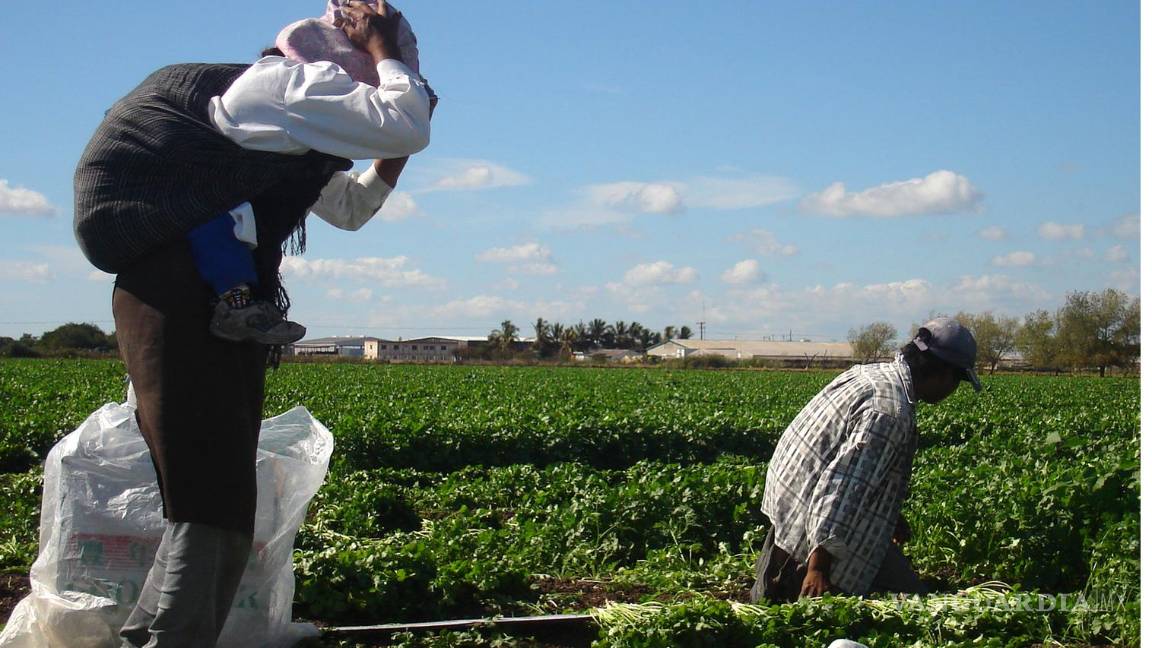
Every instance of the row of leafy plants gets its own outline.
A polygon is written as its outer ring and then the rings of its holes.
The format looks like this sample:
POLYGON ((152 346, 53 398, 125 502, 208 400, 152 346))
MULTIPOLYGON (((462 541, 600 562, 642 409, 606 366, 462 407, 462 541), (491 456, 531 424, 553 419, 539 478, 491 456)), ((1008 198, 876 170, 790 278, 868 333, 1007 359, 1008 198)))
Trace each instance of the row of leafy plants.
MULTIPOLYGON (((865 636, 875 645, 942 645, 979 639, 980 645, 1026 645, 1047 641, 1134 644, 1139 633, 1138 482, 1139 397, 1137 381, 995 376, 978 397, 964 390, 941 405, 920 408, 921 441, 907 512, 915 533, 906 550, 916 565, 941 591, 952 592, 987 581, 1006 581, 1015 587, 1011 600, 1068 593, 1091 604, 1025 611, 992 605, 958 611, 938 604, 879 609, 872 602, 840 598, 772 608, 732 606, 744 597, 764 528, 757 508, 764 469, 783 426, 833 374, 514 368, 287 365, 269 378, 268 414, 302 403, 331 428, 337 440, 333 468, 297 541, 297 614, 329 624, 434 619, 464 615, 575 611, 619 600, 642 606, 599 615, 602 645, 719 645, 809 645, 828 636, 865 636)), ((122 368, 115 362, 0 361, 0 457, 12 458, 0 480, 0 495, 12 504, 0 524, 0 569, 25 570, 35 554, 39 460, 53 442, 104 401, 123 398, 122 368)), ((429 640, 452 646, 495 639, 461 632, 429 640)))

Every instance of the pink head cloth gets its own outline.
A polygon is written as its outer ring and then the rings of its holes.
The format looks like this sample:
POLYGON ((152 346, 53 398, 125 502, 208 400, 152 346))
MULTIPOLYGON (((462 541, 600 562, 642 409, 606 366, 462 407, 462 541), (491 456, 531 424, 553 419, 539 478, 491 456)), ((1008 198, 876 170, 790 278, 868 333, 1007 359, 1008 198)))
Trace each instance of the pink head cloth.
MULTIPOLYGON (((329 61, 338 65, 357 81, 375 86, 379 85, 379 78, 372 57, 365 52, 354 47, 343 31, 335 27, 334 22, 342 6, 348 4, 347 0, 328 0, 327 10, 323 17, 302 20, 289 25, 282 30, 276 40, 276 46, 290 59, 302 62, 329 61)), ((419 65, 417 41, 408 21, 401 15, 397 38, 401 60, 419 76, 419 65)), ((365 0, 365 4, 376 7, 378 0, 365 0)), ((396 11, 391 5, 387 5, 389 12, 396 11)))

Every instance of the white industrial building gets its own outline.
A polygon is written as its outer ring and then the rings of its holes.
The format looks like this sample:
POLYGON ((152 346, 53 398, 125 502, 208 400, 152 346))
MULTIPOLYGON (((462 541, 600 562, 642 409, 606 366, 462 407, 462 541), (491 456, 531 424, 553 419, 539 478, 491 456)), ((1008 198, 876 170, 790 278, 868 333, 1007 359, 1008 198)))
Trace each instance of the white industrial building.
POLYGON ((776 341, 752 340, 702 340, 682 339, 668 341, 648 349, 646 354, 662 359, 675 359, 693 356, 720 356, 732 360, 760 360, 783 366, 809 367, 814 366, 848 366, 857 362, 850 343, 844 342, 776 341))
POLYGON ((572 354, 573 360, 583 362, 587 361, 631 364, 643 362, 646 354, 628 349, 593 349, 588 351, 577 351, 572 354))
POLYGON ((391 340, 370 338, 365 341, 364 358, 368 360, 391 362, 411 362, 450 363, 458 361, 461 353, 469 344, 469 338, 443 337, 425 337, 406 340, 391 340))
POLYGON ((364 357, 365 341, 374 338, 360 337, 328 337, 309 340, 303 340, 290 345, 291 355, 304 356, 327 356, 350 357, 364 357))
POLYGON ((292 345, 292 354, 300 356, 322 356, 355 357, 371 361, 392 362, 405 362, 450 363, 458 361, 463 350, 472 345, 485 342, 487 338, 477 337, 439 336, 392 340, 366 336, 362 337, 335 337, 301 341, 292 345))

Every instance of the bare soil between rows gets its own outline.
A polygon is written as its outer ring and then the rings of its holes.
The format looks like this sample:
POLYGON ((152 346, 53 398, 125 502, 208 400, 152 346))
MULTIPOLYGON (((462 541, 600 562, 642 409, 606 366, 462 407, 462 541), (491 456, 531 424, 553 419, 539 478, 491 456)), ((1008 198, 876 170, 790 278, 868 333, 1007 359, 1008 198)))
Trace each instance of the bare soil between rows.
POLYGON ((18 602, 30 593, 30 581, 28 576, 23 574, 0 574, 0 624, 6 623, 18 602))

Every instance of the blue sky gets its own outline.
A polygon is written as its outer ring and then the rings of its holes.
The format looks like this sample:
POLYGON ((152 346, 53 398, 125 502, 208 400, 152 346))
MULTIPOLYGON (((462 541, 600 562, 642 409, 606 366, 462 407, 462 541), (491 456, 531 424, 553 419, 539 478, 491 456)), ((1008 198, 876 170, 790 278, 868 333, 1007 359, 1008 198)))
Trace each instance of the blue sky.
MULTIPOLYGON (((311 222, 308 253, 284 265, 296 318, 316 335, 412 336, 424 333, 481 335, 508 318, 527 332, 536 317, 569 323, 594 318, 636 320, 652 328, 708 321, 708 338, 794 335, 819 340, 844 339, 849 329, 882 319, 903 330, 934 313, 989 310, 1009 316, 1062 305, 1065 292, 1115 287, 1139 295, 1139 5, 1135 2, 688 2, 484 3, 417 0, 400 6, 420 37, 422 69, 443 99, 433 123, 433 145, 412 160, 398 190, 378 218, 354 234, 311 222)), ((73 167, 105 109, 156 67, 180 61, 251 61, 285 23, 322 13, 323 2, 80 3, 66 0, 51 7, 7 2, 0 30, 0 55, 7 63, 0 104, 0 335, 36 334, 67 321, 90 321, 111 331, 110 278, 94 272, 78 252, 71 232, 73 167)))

